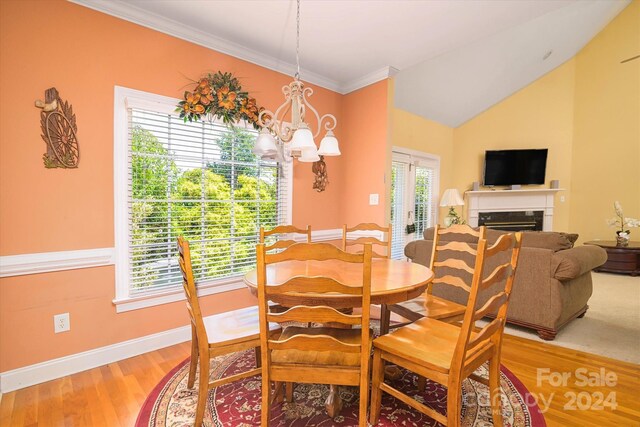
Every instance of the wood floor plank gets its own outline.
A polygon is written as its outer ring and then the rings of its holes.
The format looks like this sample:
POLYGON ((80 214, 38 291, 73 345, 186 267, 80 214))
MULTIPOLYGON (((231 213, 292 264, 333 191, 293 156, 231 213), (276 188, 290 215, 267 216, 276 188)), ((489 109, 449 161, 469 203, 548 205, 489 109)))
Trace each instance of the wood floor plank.
MULTIPOLYGON (((640 366, 513 336, 505 336, 502 354, 502 363, 520 379, 545 412, 545 418, 549 426, 575 427, 600 426, 640 426, 640 366), (617 409, 605 408, 600 410, 572 407, 572 396, 594 397, 598 391, 606 395, 613 392, 617 403, 617 409), (576 372, 587 373, 600 373, 602 369, 616 374, 615 384, 586 386, 577 385, 576 372), (550 383, 549 376, 553 373, 570 376, 565 384, 558 385, 550 383), (550 400, 548 409, 542 404, 550 400)), ((190 343, 183 343, 70 376, 3 395, 0 401, 0 427, 19 426, 60 426, 81 427, 88 426, 129 427, 134 425, 139 411, 146 397, 163 376, 189 355, 190 343)))

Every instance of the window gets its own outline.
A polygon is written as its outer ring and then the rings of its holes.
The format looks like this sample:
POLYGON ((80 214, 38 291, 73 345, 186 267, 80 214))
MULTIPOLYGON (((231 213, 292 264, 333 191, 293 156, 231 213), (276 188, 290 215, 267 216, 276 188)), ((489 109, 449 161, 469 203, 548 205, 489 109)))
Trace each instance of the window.
POLYGON ((116 191, 116 235, 117 271, 116 302, 119 311, 182 299, 181 273, 178 265, 176 239, 180 234, 190 241, 193 268, 200 290, 207 287, 209 293, 241 287, 240 277, 255 265, 255 250, 259 227, 272 228, 280 223, 289 222, 290 168, 272 161, 262 161, 251 152, 257 133, 253 128, 241 126, 232 129, 222 123, 198 122, 184 122, 173 111, 178 100, 116 87, 116 191))
POLYGON ((404 255, 404 247, 409 241, 423 238, 424 230, 437 224, 439 169, 439 157, 409 150, 394 148, 392 156, 391 203, 392 241, 391 255, 392 259, 402 259, 404 255), (416 232, 409 235, 405 233, 409 218, 414 220, 416 227, 416 232))

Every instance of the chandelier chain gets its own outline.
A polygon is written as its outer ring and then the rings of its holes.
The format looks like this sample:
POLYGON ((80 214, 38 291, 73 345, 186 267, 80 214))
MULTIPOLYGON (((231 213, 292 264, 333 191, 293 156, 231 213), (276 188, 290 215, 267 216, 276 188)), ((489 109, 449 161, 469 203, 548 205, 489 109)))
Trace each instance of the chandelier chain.
POLYGON ((297 27, 296 32, 296 60, 297 70, 295 76, 296 80, 299 80, 300 76, 299 50, 300 32, 300 0, 297 0, 297 10, 296 23, 297 27))

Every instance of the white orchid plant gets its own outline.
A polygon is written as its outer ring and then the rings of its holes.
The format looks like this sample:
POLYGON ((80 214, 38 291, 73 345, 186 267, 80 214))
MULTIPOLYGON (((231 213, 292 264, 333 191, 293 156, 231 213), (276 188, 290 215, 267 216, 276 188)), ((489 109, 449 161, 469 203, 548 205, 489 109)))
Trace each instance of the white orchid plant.
POLYGON ((640 227, 640 220, 638 219, 628 217, 624 217, 623 211, 620 202, 615 200, 614 205, 614 209, 617 217, 607 220, 608 226, 618 228, 620 229, 615 232, 619 235, 629 236, 630 232, 629 228, 640 227))

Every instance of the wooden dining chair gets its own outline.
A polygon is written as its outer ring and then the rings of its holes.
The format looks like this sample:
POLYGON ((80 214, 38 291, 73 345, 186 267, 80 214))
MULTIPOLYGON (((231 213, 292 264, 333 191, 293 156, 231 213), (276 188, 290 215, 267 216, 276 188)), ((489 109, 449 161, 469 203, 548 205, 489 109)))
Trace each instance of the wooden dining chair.
MULTIPOLYGON (((306 235, 307 244, 312 242, 311 233, 311 227, 309 224, 306 229, 300 229, 292 225, 281 225, 269 230, 264 231, 264 227, 260 227, 259 238, 259 243, 267 244, 265 241, 267 237, 272 236, 296 234, 306 235)), ((272 245, 266 245, 266 250, 268 251, 276 249, 284 249, 297 242, 295 240, 287 239, 277 240, 272 245)))
MULTIPOLYGON (((189 242, 180 236, 178 240, 179 263, 183 278, 183 286, 186 297, 186 303, 191 323, 192 339, 190 365, 187 385, 189 389, 193 388, 195 382, 197 366, 199 369, 199 381, 195 423, 198 427, 202 424, 208 392, 211 389, 222 385, 261 373, 260 364, 260 330, 258 312, 258 307, 255 306, 203 317, 200 307, 192 268, 189 242), (256 356, 257 368, 209 382, 210 359, 214 357, 248 349, 256 349, 256 356)), ((268 331, 272 334, 279 334, 280 328, 274 324, 268 331)))
POLYGON ((446 286, 458 286, 451 281, 457 278, 470 285, 474 271, 473 267, 477 252, 470 244, 477 245, 478 241, 485 238, 486 228, 482 225, 477 231, 467 225, 453 225, 445 229, 436 224, 434 231, 432 253, 429 267, 434 273, 434 280, 429 284, 425 293, 419 297, 408 301, 387 306, 387 311, 381 315, 381 329, 386 332, 389 328, 390 316, 391 312, 398 314, 412 322, 427 317, 451 323, 459 322, 463 317, 467 306, 433 295, 433 287, 435 283, 446 286), (441 236, 449 235, 449 241, 441 241, 441 236), (463 259, 467 260, 466 264, 463 259))
POLYGON ((262 427, 268 427, 270 418, 271 382, 298 383, 311 383, 360 386, 359 426, 366 426, 367 418, 369 363, 371 343, 371 332, 369 328, 371 288, 371 264, 372 250, 370 244, 366 244, 362 254, 347 253, 328 243, 296 243, 279 253, 269 254, 263 244, 257 244, 257 282, 260 317, 262 360, 262 427), (293 260, 298 261, 318 261, 337 260, 341 262, 362 264, 362 281, 358 283, 341 283, 335 276, 339 275, 339 270, 334 270, 326 276, 295 276, 274 284, 267 275, 267 266, 293 260), (356 315, 343 313, 331 307, 319 304, 319 298, 346 296, 352 296, 362 308, 362 312, 356 315), (271 312, 267 301, 279 295, 300 296, 300 304, 280 313, 271 312), (297 322, 297 324, 285 326, 280 337, 275 339, 268 335, 268 326, 272 323, 297 322), (324 326, 311 328, 299 326, 310 322, 324 326), (349 326, 348 328, 329 326, 336 323, 349 326), (360 326, 356 330, 351 326, 360 326))
POLYGON ((370 244, 385 247, 385 254, 381 254, 374 251, 372 256, 375 258, 385 258, 389 259, 391 255, 391 243, 392 229, 390 224, 386 227, 380 226, 374 223, 362 223, 350 228, 345 224, 343 227, 342 242, 342 250, 347 251, 348 246, 370 244), (386 233, 386 240, 383 236, 384 240, 369 236, 365 237, 349 238, 348 234, 355 232, 366 232, 368 231, 377 231, 386 233))
MULTIPOLYGON (((502 235, 493 246, 487 247, 486 239, 479 239, 471 287, 459 279, 451 279, 452 283, 468 291, 470 295, 461 327, 429 318, 423 318, 393 331, 374 340, 373 372, 370 423, 375 425, 379 419, 382 391, 389 394, 444 425, 459 426, 462 394, 461 386, 464 379, 469 378, 489 386, 493 422, 497 427, 502 425, 500 401, 500 360, 501 346, 509 299, 516 270, 522 237, 521 233, 502 235), (384 382, 384 366, 386 362, 391 362, 447 387, 447 416, 443 415, 401 392, 384 382), (475 321, 498 310, 494 320, 476 332, 474 328, 475 321), (492 295, 481 308, 476 309, 479 293, 492 289, 492 295), (489 379, 475 375, 474 371, 489 360, 489 379), (485 278, 484 269, 488 262, 498 266, 485 278)), ((467 264, 462 262, 456 268, 466 270, 467 264)))

